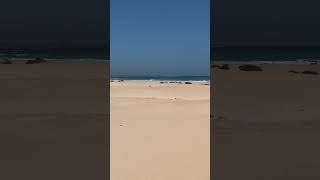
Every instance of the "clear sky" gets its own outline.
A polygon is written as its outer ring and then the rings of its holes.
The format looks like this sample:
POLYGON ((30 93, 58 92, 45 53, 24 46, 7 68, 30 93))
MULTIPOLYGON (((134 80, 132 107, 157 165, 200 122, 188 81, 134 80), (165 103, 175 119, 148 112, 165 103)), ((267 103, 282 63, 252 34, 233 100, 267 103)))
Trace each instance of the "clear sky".
POLYGON ((210 37, 210 0, 111 0, 111 20, 110 24, 111 32, 111 74, 142 75, 209 75, 210 37))

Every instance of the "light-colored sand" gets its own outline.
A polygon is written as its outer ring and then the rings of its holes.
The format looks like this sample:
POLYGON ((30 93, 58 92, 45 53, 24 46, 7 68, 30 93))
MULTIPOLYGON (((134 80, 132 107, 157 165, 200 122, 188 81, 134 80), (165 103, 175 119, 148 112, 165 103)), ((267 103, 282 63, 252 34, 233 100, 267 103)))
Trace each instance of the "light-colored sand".
POLYGON ((161 84, 158 82, 141 82, 127 81, 123 82, 111 82, 111 180, 171 180, 210 180, 210 145, 209 98, 210 100, 209 86, 198 84, 161 84))
POLYGON ((44 64, 27 65, 20 62, 8 65, 0 64, 0 170, 0 179, 11 179, 54 180, 61 179, 90 180, 108 179, 108 158, 109 154, 108 139, 109 117, 108 106, 109 102, 108 71, 108 62, 55 62, 44 64))
POLYGON ((320 65, 261 65, 263 72, 241 72, 237 69, 237 65, 231 65, 231 70, 212 70, 211 93, 212 93, 211 102, 211 110, 214 117, 211 123, 212 171, 212 178, 225 180, 244 179, 248 180, 267 179, 277 180, 320 179, 319 167, 320 161, 320 144, 318 143, 320 138, 320 114, 319 110, 320 98, 320 75, 309 75, 288 73, 289 70, 303 71, 304 70, 311 70, 320 72, 320 65))

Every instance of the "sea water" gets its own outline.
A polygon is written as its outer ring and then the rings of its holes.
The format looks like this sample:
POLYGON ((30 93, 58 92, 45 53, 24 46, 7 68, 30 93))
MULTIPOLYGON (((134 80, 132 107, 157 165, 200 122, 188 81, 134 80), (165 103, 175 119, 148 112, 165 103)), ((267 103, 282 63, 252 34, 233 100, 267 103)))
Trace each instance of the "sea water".
POLYGON ((3 48, 1 49, 0 50, 0 58, 24 59, 28 58, 33 59, 37 57, 39 57, 47 59, 54 59, 69 60, 73 60, 98 59, 108 59, 108 53, 107 49, 101 48, 37 48, 23 49, 3 48))
POLYGON ((156 76, 158 75, 154 76, 147 75, 143 76, 123 76, 111 75, 111 79, 116 80, 129 80, 154 81, 182 81, 199 82, 206 82, 210 80, 210 76, 156 76))
POLYGON ((320 62, 320 46, 241 46, 235 47, 231 46, 229 47, 215 47, 211 49, 211 60, 218 62, 235 63, 284 63, 288 64, 295 63, 301 64, 299 63, 320 62))

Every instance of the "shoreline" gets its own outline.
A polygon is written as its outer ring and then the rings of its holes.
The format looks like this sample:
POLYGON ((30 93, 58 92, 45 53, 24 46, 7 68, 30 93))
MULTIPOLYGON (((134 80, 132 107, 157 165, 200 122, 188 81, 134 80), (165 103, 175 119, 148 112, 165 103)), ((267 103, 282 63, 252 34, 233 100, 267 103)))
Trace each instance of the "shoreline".
POLYGON ((197 84, 206 83, 210 83, 210 80, 191 80, 187 81, 183 80, 135 80, 129 79, 131 80, 121 79, 112 79, 111 77, 110 82, 111 83, 115 83, 128 82, 145 83, 149 83, 166 84, 184 84, 189 82, 192 83, 197 84))
MULTIPOLYGON (((109 61, 111 60, 99 58, 54 58, 40 57, 42 58, 49 62, 81 62, 92 62, 99 61, 104 62, 109 61)), ((12 62, 15 62, 20 63, 20 62, 34 59, 39 56, 33 56, 35 57, 25 58, 15 58, 17 57, 12 58, 4 57, 0 57, 0 62, 1 60, 2 59, 7 59, 12 62)))
POLYGON ((280 65, 314 65, 311 63, 315 63, 320 64, 320 60, 312 60, 302 59, 300 60, 246 60, 248 61, 242 60, 239 61, 235 60, 211 60, 211 64, 234 64, 232 65, 237 64, 241 65, 244 64, 250 64, 261 65, 265 64, 280 65))
POLYGON ((194 76, 190 75, 178 76, 168 76, 150 75, 125 75, 127 76, 121 75, 111 75, 111 78, 109 78, 113 81, 132 81, 141 82, 139 81, 146 82, 158 82, 169 83, 178 82, 176 83, 182 82, 180 83, 189 82, 195 82, 193 83, 200 82, 209 82, 210 80, 210 75, 204 76, 194 76))

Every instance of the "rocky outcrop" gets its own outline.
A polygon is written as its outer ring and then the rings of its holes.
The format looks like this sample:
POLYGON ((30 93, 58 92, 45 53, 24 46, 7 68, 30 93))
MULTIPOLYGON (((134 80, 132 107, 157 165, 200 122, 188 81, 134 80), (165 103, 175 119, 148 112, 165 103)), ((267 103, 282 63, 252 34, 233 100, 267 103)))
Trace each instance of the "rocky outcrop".
POLYGON ((9 59, 5 58, 4 58, 0 60, 0 64, 12 64, 12 63, 9 59))
POLYGON ((243 64, 245 65, 240 65, 238 68, 242 71, 263 71, 262 68, 258 67, 260 66, 248 64, 243 64))
POLYGON ((39 57, 35 58, 34 60, 30 60, 26 61, 26 64, 35 64, 46 63, 48 62, 44 59, 39 57))
POLYGON ((225 70, 229 70, 230 68, 228 64, 225 64, 221 65, 212 65, 211 68, 216 68, 225 70))

